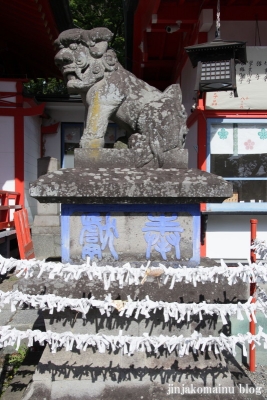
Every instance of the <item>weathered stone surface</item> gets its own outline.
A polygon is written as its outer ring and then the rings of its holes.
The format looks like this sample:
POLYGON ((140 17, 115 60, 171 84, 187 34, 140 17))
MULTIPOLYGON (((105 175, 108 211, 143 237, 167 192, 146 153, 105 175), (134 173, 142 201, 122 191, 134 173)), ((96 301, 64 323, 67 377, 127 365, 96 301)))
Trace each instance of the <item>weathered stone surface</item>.
POLYGON ((60 216, 58 215, 36 215, 34 221, 34 225, 37 227, 59 227, 60 225, 60 216))
MULTIPOLYGON (((127 285, 123 288, 119 288, 118 283, 112 281, 108 291, 104 290, 103 282, 98 280, 90 281, 86 277, 77 281, 66 282, 62 279, 49 279, 44 274, 44 277, 32 280, 21 279, 18 284, 19 290, 32 294, 47 293, 53 293, 60 296, 76 298, 91 297, 92 295, 99 299, 104 299, 107 293, 111 293, 113 299, 127 300, 127 294, 134 300, 139 299, 144 299, 147 294, 151 300, 156 301, 160 300, 168 302, 183 302, 185 303, 205 301, 211 303, 217 302, 222 303, 235 303, 239 301, 246 301, 249 297, 249 285, 241 281, 237 284, 230 286, 225 278, 220 279, 220 283, 200 283, 195 287, 191 284, 179 283, 175 283, 174 288, 170 291, 170 281, 165 285, 161 283, 162 278, 158 278, 148 277, 147 281, 142 285, 127 285)), ((154 262, 152 266, 158 266, 154 262)))
MULTIPOLYGON (((86 148, 82 149, 75 149, 74 168, 93 168, 94 170, 98 167, 109 168, 135 168, 136 158, 135 160, 136 154, 129 149, 115 149, 99 148, 97 149, 86 148)), ((162 169, 176 168, 179 169, 184 169, 188 168, 188 150, 175 148, 163 154, 164 162, 162 169)), ((151 161, 143 166, 142 170, 149 168, 157 168, 154 158, 151 161)))
POLYGON ((48 226, 50 225, 42 226, 35 226, 33 225, 31 229, 32 236, 33 235, 42 234, 46 235, 48 234, 58 236, 60 237, 61 233, 61 229, 60 226, 48 226))
MULTIPOLYGON (((53 203, 41 203, 37 202, 37 215, 40 216, 52 216, 59 215, 60 211, 60 207, 59 204, 53 203)), ((36 223, 36 221, 33 222, 36 223)))
POLYGON ((224 199, 232 196, 232 184, 227 182, 223 178, 206 172, 193 169, 151 169, 143 171, 138 169, 124 168, 125 169, 117 168, 112 169, 106 168, 67 168, 52 172, 41 177, 30 185, 30 195, 41 202, 51 202, 88 204, 123 203, 141 203, 145 204, 158 203, 187 203, 214 202, 222 202, 224 199))
MULTIPOLYGON (((83 372, 87 373, 87 365, 75 366, 69 366, 69 359, 64 365, 64 369, 60 368, 56 363, 49 363, 53 376, 57 373, 68 377, 69 369, 77 371, 77 376, 75 380, 53 381, 49 393, 48 388, 44 393, 44 383, 40 380, 32 382, 33 387, 38 391, 36 396, 34 391, 31 392, 31 397, 23 397, 23 400, 39 400, 43 399, 48 400, 112 400, 163 400, 167 399, 172 400, 194 400, 198 398, 212 400, 251 400, 264 400, 263 396, 255 393, 255 389, 252 383, 235 386, 230 373, 221 361, 217 360, 218 366, 212 366, 201 368, 193 368, 192 365, 195 361, 192 357, 190 365, 182 370, 164 370, 155 368, 151 370, 144 375, 142 370, 111 368, 107 369, 101 368, 89 368, 89 372, 92 379, 77 381, 83 372), (246 390, 253 390, 253 392, 246 392, 246 390)), ((244 372, 240 369, 239 376, 244 372)))
MULTIPOLYGON (((13 328, 23 331, 25 331, 28 329, 41 329, 41 331, 44 327, 44 322, 42 314, 42 312, 33 308, 32 309, 28 308, 29 309, 25 309, 22 311, 17 311, 13 316, 11 313, 9 322, 2 325, 9 325, 13 328)), ((9 313, 10 311, 10 305, 9 307, 9 313)))
MULTIPOLYGON (((43 203, 37 202, 37 215, 35 216, 32 228, 32 239, 34 245, 35 257, 41 259, 45 259, 49 257, 60 257, 61 253, 60 238, 61 231, 60 230, 60 218, 59 214, 60 210, 60 205, 55 203, 43 203)), ((37 163, 38 171, 38 176, 58 170, 59 164, 57 158, 47 157, 39 158, 37 163)))
POLYGON ((166 359, 167 367, 163 366, 160 358, 152 353, 147 360, 149 364, 139 368, 134 365, 140 354, 128 357, 116 352, 114 362, 109 362, 109 354, 92 353, 90 350, 69 352, 62 350, 52 355, 48 346, 47 346, 38 365, 33 381, 23 396, 23 400, 39 400, 44 398, 48 400, 128 400, 163 400, 167 399, 174 400, 181 399, 190 400, 198 398, 212 400, 244 400, 249 398, 253 400, 264 400, 258 388, 255 388, 243 370, 227 352, 215 356, 214 352, 194 354, 190 353, 182 358, 175 354, 166 359))
POLYGON ((56 42, 60 49, 55 58, 55 62, 60 69, 66 82, 69 93, 80 93, 86 108, 86 120, 84 132, 79 145, 84 148, 95 148, 104 147, 104 138, 109 120, 116 122, 131 136, 129 146, 135 154, 135 167, 141 167, 154 159, 156 165, 161 167, 164 163, 164 153, 174 148, 183 148, 185 137, 187 132, 186 121, 187 116, 184 107, 181 102, 182 98, 180 86, 176 84, 169 86, 163 93, 137 78, 128 71, 124 69, 118 61, 115 52, 108 48, 108 43, 112 38, 113 34, 106 28, 96 28, 91 30, 73 29, 61 33, 56 42))
MULTIPOLYGON (((118 373, 118 369, 132 369, 132 373, 134 374, 138 367, 139 360, 144 358, 142 353, 136 353, 131 356, 125 356, 119 351, 114 351, 114 361, 110 363, 109 354, 95 354, 95 360, 92 360, 91 366, 97 368, 103 368, 104 370, 110 366, 118 373)), ((177 353, 169 354, 166 350, 162 350, 158 355, 151 353, 147 358, 147 364, 142 366, 145 370, 159 369, 164 368, 166 372, 171 370, 175 371, 175 365, 179 366, 182 369, 188 367, 193 360, 192 352, 188 357, 179 358, 177 353), (165 367, 163 364, 160 356, 164 356, 165 367)), ((200 352, 200 355, 195 357, 195 364, 196 368, 202 368, 205 366, 216 366, 222 361, 222 357, 220 355, 216 357, 212 354, 208 362, 205 363, 205 357, 200 352)), ((86 366, 86 359, 91 359, 93 352, 89 349, 85 352, 77 351, 72 353, 72 357, 68 356, 73 361, 78 358, 78 354, 80 354, 81 364, 86 366)), ((64 362, 67 359, 63 349, 59 354, 59 358, 64 362)), ((58 374, 55 380, 63 380, 64 376, 58 374)), ((44 365, 40 370, 39 374, 43 372, 43 371, 48 372, 44 365)), ((74 378, 73 371, 70 370, 70 379, 74 378)), ((91 380, 92 378, 91 373, 84 378, 91 380)), ((48 360, 49 358, 49 347, 45 355, 48 360)), ((160 374, 156 374, 156 381, 160 379, 160 374)), ((103 376, 100 371, 99 378, 103 376)), ((36 381, 38 371, 35 378, 36 381)), ((45 356, 42 360, 45 361, 45 356)), ((44 377, 45 379, 45 372, 44 377)))
MULTIPOLYGON (((221 319, 217 316, 204 315, 201 322, 198 316, 192 316, 190 319, 180 323, 171 320, 165 323, 162 310, 155 313, 151 313, 151 317, 147 318, 140 316, 136 319, 134 315, 131 317, 120 317, 117 311, 112 312, 110 317, 100 314, 99 310, 93 309, 88 314, 86 319, 82 319, 80 313, 68 309, 63 312, 55 312, 51 315, 48 310, 43 312, 46 329, 54 332, 61 333, 68 331, 79 334, 89 334, 118 335, 121 329, 125 335, 134 336, 141 336, 145 333, 149 333, 150 336, 158 336, 163 335, 170 336, 174 335, 177 336, 182 335, 188 338, 195 330, 199 331, 206 336, 210 335, 217 336, 222 332, 229 333, 230 329, 229 325, 222 325, 221 319)), ((138 367, 142 367, 145 363, 149 368, 149 360, 146 360, 148 354, 144 353, 138 357, 139 363, 138 367)), ((107 357, 115 363, 119 361, 115 355, 111 353, 110 357, 106 355, 106 362, 108 366, 107 357)), ((167 355, 164 350, 162 353, 162 363, 165 363, 163 360, 167 355)), ((125 359, 123 366, 130 366, 125 359)), ((166 368, 170 365, 166 363, 166 368)))
MULTIPOLYGON (((66 379, 66 375, 63 371, 69 371, 67 380, 74 380, 78 378, 78 370, 83 366, 88 372, 85 376, 85 380, 95 380, 92 373, 94 368, 97 372, 95 377, 99 381, 103 381, 106 369, 110 367, 110 371, 114 370, 114 375, 118 377, 119 371, 124 372, 128 371, 129 375, 133 376, 141 370, 135 365, 144 357, 142 353, 135 354, 129 357, 128 355, 124 356, 119 350, 115 352, 113 362, 110 363, 109 354, 102 354, 98 353, 94 354, 94 361, 92 358, 92 351, 89 349, 84 352, 76 350, 76 352, 68 353, 63 350, 58 352, 57 357, 52 355, 52 368, 56 371, 57 366, 57 372, 55 375, 55 381, 61 381, 66 379), (62 367, 60 368, 59 359, 61 362, 62 367), (71 365, 76 366, 71 369, 71 365), (59 373, 61 368, 63 373, 59 373), (89 364, 88 359, 91 361, 89 364)), ((160 357, 152 353, 147 359, 147 364, 143 366, 146 371, 151 373, 154 369, 155 377, 155 381, 159 383, 162 379, 162 375, 159 371, 163 369, 170 378, 173 373, 173 378, 178 378, 179 375, 182 376, 186 368, 190 369, 189 365, 193 362, 198 370, 204 367, 212 367, 217 366, 220 372, 222 366, 226 373, 226 363, 221 355, 216 356, 211 354, 209 361, 205 360, 205 356, 201 354, 195 356, 191 353, 187 356, 181 358, 174 352, 170 354, 165 350, 160 353, 165 355, 165 367, 160 357), (179 365, 180 372, 177 370, 179 365)), ((34 377, 34 381, 42 379, 46 379, 50 372, 47 365, 51 356, 47 347, 40 362, 36 373, 34 377)), ((195 382, 203 386, 203 377, 198 376, 195 382)), ((192 377, 188 377, 188 381, 192 383, 192 377)), ((211 375, 208 380, 211 385, 211 375)))
MULTIPOLYGON (((149 276, 143 285, 127 285, 120 289, 117 282, 112 282, 108 290, 104 291, 103 282, 98 280, 90 281, 86 277, 77 281, 65 282, 61 279, 49 279, 45 276, 29 280, 21 279, 18 284, 18 289, 29 294, 47 294, 52 293, 58 296, 76 298, 88 298, 92 296, 102 301, 109 292, 113 300, 120 299, 126 301, 128 295, 134 300, 142 300, 147 296, 154 301, 160 300, 167 302, 189 303, 206 301, 208 303, 234 303, 247 301, 249 294, 249 285, 241 281, 237 284, 230 286, 225 278, 220 279, 220 283, 198 283, 196 287, 191 284, 175 283, 174 288, 169 290, 170 281, 164 286, 162 277, 154 278, 149 276)), ((199 322, 199 317, 192 315, 190 321, 177 323, 171 319, 169 323, 164 322, 163 312, 150 313, 150 318, 148 319, 141 315, 137 320, 134 316, 128 318, 124 316, 120 317, 117 310, 112 311, 111 316, 100 315, 98 310, 92 308, 86 319, 82 319, 80 313, 67 309, 63 312, 55 312, 49 315, 47 311, 43 313, 46 324, 46 328, 57 332, 70 331, 77 333, 100 333, 117 335, 120 329, 131 335, 139 336, 146 332, 156 336, 161 334, 190 336, 194 330, 200 331, 204 336, 211 335, 218 335, 221 331, 228 335, 231 329, 229 325, 223 326, 219 317, 215 315, 211 316, 207 315, 203 316, 203 320, 199 322)), ((200 265, 214 265, 217 263, 205 259, 200 265)), ((148 366, 146 359, 142 358, 142 365, 148 366)), ((109 360, 112 361, 113 354, 109 360)))
POLYGON ((35 258, 40 259, 46 259, 51 257, 56 258, 60 257, 61 253, 61 239, 60 232, 57 230, 54 232, 53 228, 49 227, 45 227, 46 233, 39 229, 32 229, 32 237, 34 245, 35 258), (46 232, 49 231, 49 233, 46 232))
POLYGON ((59 169, 59 160, 53 157, 47 156, 48 157, 43 157, 38 159, 37 162, 37 175, 38 177, 45 174, 59 169))
POLYGON ((22 398, 24 400, 39 400, 43 399, 48 400, 52 400, 51 393, 52 385, 52 381, 50 376, 49 379, 45 380, 43 378, 39 381, 33 382, 28 386, 22 398))

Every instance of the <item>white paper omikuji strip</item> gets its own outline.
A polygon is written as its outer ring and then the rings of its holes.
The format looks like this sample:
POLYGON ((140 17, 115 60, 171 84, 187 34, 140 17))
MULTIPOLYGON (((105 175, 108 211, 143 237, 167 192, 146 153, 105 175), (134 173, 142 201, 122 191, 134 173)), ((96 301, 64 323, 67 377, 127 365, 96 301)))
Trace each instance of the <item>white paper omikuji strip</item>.
MULTIPOLYGON (((174 302, 154 301, 150 300, 149 296, 142 300, 134 301, 128 296, 127 302, 124 302, 122 307, 119 311, 119 315, 129 317, 133 316, 137 319, 139 315, 143 315, 147 318, 158 310, 162 310, 165 323, 172 319, 179 323, 185 319, 190 320, 191 315, 198 314, 201 321, 203 318, 202 313, 210 315, 216 314, 220 316, 223 324, 228 324, 227 315, 236 315, 238 320, 244 320, 242 313, 243 311, 250 322, 252 318, 256 323, 255 310, 262 311, 267 317, 267 299, 259 299, 256 303, 251 303, 252 297, 250 297, 246 303, 228 304, 208 304, 205 302, 197 303, 182 303, 174 302)), ((53 294, 41 295, 31 295, 16 291, 4 292, 0 291, 0 312, 5 304, 11 304, 11 312, 16 311, 16 307, 25 304, 32 307, 44 310, 49 309, 51 315, 55 310, 58 312, 63 311, 68 307, 73 310, 82 314, 82 318, 86 318, 86 315, 92 307, 98 308, 102 316, 105 314, 109 317, 116 306, 109 293, 104 300, 97 300, 93 296, 89 299, 83 298, 79 299, 75 299, 57 296, 53 294)))
POLYGON ((256 254, 262 259, 264 260, 266 259, 267 261, 267 246, 266 241, 258 239, 255 239, 252 244, 251 248, 255 250, 256 254))
POLYGON ((18 277, 32 278, 36 269, 40 270, 36 278, 40 278, 44 272, 49 273, 48 277, 51 279, 58 277, 62 278, 66 281, 79 279, 85 274, 90 281, 97 279, 103 282, 105 291, 109 289, 111 282, 118 281, 120 289, 125 285, 140 285, 140 281, 145 277, 148 270, 152 271, 161 269, 163 273, 163 280, 162 281, 165 285, 170 279, 170 289, 173 289, 175 283, 182 282, 187 284, 191 283, 196 287, 198 283, 213 282, 218 283, 221 277, 226 277, 229 285, 237 283, 239 278, 245 283, 255 282, 258 280, 267 281, 267 264, 261 265, 254 264, 244 265, 238 262, 238 267, 229 268, 221 259, 221 266, 207 267, 200 266, 195 268, 188 268, 185 266, 177 268, 167 267, 160 263, 158 267, 149 267, 150 262, 137 268, 131 267, 129 262, 120 267, 108 266, 98 266, 94 261, 91 266, 89 257, 87 264, 77 265, 47 262, 36 260, 22 260, 6 259, 0 256, 0 270, 2 274, 15 267, 17 272, 18 277))
POLYGON ((45 341, 50 344, 52 353, 55 353, 57 349, 63 347, 68 351, 72 351, 74 343, 77 349, 85 351, 90 346, 95 347, 101 353, 105 353, 106 350, 110 350, 122 349, 122 353, 130 356, 136 352, 144 351, 157 353, 160 347, 166 348, 169 353, 177 351, 179 356, 182 357, 189 354, 190 347, 195 354, 198 351, 212 350, 212 345, 214 345, 214 350, 216 354, 223 350, 227 350, 236 356, 235 347, 238 342, 243 346, 244 355, 246 355, 246 344, 253 342, 258 345, 264 344, 264 348, 267 349, 267 334, 263 333, 263 328, 259 326, 259 331, 257 335, 251 335, 249 332, 245 334, 240 334, 228 337, 221 333, 219 337, 203 337, 200 332, 194 331, 190 337, 176 336, 150 336, 146 333, 139 337, 135 337, 126 335, 122 335, 122 331, 120 331, 118 336, 99 334, 74 334, 71 332, 58 333, 50 331, 42 332, 39 330, 33 330, 21 331, 9 326, 0 327, 0 348, 5 347, 9 345, 14 346, 18 349, 22 339, 28 339, 28 347, 33 346, 33 341, 37 341, 43 346, 45 341))
POLYGON ((257 296, 258 300, 262 302, 262 304, 265 304, 266 305, 265 310, 267 315, 267 295, 264 290, 262 290, 257 284, 257 296))

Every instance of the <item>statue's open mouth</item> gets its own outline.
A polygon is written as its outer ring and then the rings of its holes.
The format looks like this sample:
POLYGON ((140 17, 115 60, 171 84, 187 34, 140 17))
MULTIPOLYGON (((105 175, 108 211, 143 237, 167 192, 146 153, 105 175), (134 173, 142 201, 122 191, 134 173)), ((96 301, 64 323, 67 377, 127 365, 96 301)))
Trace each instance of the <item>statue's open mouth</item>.
POLYGON ((76 80, 83 81, 83 75, 88 68, 88 66, 86 66, 86 67, 82 69, 71 70, 65 69, 67 70, 63 71, 63 75, 66 81, 68 82, 76 80))
POLYGON ((72 72, 67 71, 63 73, 64 77, 67 82, 74 80, 81 80, 76 74, 73 70, 72 72))
POLYGON ((67 74, 66 77, 67 81, 74 80, 78 79, 76 75, 77 74, 71 73, 73 74, 67 74))

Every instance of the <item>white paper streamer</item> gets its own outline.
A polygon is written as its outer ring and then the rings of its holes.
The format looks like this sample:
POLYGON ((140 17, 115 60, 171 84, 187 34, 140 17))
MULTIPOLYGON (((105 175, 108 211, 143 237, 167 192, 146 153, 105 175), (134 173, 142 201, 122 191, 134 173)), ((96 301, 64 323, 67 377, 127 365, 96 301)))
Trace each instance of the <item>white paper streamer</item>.
POLYGON ((194 331, 192 335, 188 337, 181 336, 167 336, 163 335, 157 336, 150 336, 146 333, 139 337, 135 337, 126 335, 122 335, 122 331, 120 331, 118 336, 99 334, 74 334, 71 332, 58 333, 50 331, 42 332, 39 330, 33 330, 21 331, 9 326, 0 327, 0 349, 9 345, 14 346, 18 349, 22 339, 28 339, 28 347, 33 346, 33 342, 38 341, 42 346, 46 341, 50 345, 52 353, 55 353, 57 349, 63 347, 68 351, 72 351, 75 343, 76 348, 84 351, 89 347, 94 347, 101 353, 105 353, 106 350, 110 350, 122 349, 122 353, 130 356, 136 352, 144 351, 157 353, 160 347, 166 348, 169 354, 176 350, 180 358, 188 354, 191 347, 194 353, 198 351, 211 351, 214 344, 216 353, 226 349, 236 356, 235 347, 238 342, 245 348, 245 344, 253 342, 258 345, 264 344, 264 348, 267 348, 267 334, 263 333, 263 328, 259 326, 259 331, 257 335, 251 335, 249 332, 245 334, 240 334, 228 337, 221 333, 219 337, 214 336, 204 337, 199 332, 194 331))
POLYGON ((259 257, 260 258, 264 260, 266 259, 267 261, 267 246, 266 241, 258 239, 255 239, 252 244, 251 248, 255 250, 256 253, 259 257))
MULTIPOLYGON (((236 315, 238 320, 244 320, 242 313, 244 312, 250 322, 251 320, 250 314, 256 323, 255 310, 262 311, 267 317, 267 298, 261 298, 255 303, 251 303, 253 297, 250 297, 246 303, 228 304, 207 304, 205 301, 200 303, 182 303, 174 302, 154 301, 150 300, 149 296, 142 300, 133 301, 129 295, 127 301, 122 304, 119 310, 119 315, 124 316, 128 318, 133 316, 137 319, 140 314, 147 318, 158 310, 162 310, 165 323, 172 319, 179 323, 185 319, 190 320, 191 315, 199 315, 200 320, 203 320, 202 313, 209 315, 215 314, 221 317, 223 324, 228 324, 227 316, 236 315)), ((104 300, 98 300, 93 296, 89 299, 85 298, 77 299, 63 297, 52 294, 42 295, 31 295, 23 293, 19 291, 12 291, 6 292, 0 291, 0 312, 6 303, 11 305, 11 311, 14 312, 19 305, 26 304, 32 307, 44 310, 49 308, 49 313, 53 315, 54 309, 58 312, 64 311, 68 307, 73 310, 82 314, 82 319, 86 317, 92 307, 98 308, 102 316, 105 314, 109 317, 116 307, 116 302, 111 299, 111 293, 107 295, 104 300)))
MULTIPOLYGON (((97 279, 103 281, 105 290, 109 289, 111 282, 118 281, 120 289, 125 285, 140 285, 140 281, 145 277, 149 264, 137 268, 131 267, 129 262, 120 267, 108 266, 99 266, 94 262, 90 265, 90 259, 87 260, 87 264, 75 265, 40 261, 35 259, 29 260, 4 259, 1 255, 0 260, 0 269, 1 273, 5 273, 12 268, 16 267, 18 277, 24 276, 26 279, 34 277, 36 268, 40 270, 36 278, 40 278, 46 271, 50 279, 61 278, 65 281, 83 279, 85 274, 90 281, 97 279)), ((239 262, 237 267, 228 267, 221 259, 221 266, 207 267, 200 266, 195 268, 188 268, 185 266, 177 268, 167 267, 160 263, 158 267, 149 267, 152 271, 159 268, 163 270, 162 281, 165 285, 170 280, 170 289, 173 289, 175 283, 182 282, 187 284, 191 283, 196 287, 198 283, 214 282, 217 283, 220 277, 225 277, 230 285, 237 283, 239 279, 247 283, 255 282, 259 280, 267 283, 267 264, 256 264, 243 265, 239 262)))

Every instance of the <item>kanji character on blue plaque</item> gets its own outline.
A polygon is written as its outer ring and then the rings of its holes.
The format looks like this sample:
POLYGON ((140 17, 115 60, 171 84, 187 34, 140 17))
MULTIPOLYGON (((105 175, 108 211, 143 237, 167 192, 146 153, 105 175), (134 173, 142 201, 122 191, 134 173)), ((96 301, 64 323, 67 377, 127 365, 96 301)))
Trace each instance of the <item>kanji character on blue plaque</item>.
POLYGON ((145 222, 145 226, 142 230, 146 234, 144 236, 147 243, 146 258, 149 259, 153 250, 159 252, 164 260, 167 260, 167 254, 174 246, 176 259, 180 259, 180 233, 184 231, 177 220, 178 216, 177 214, 172 214, 172 216, 166 216, 163 214, 156 216, 149 214, 148 217, 149 222, 145 222))
POLYGON ((81 217, 83 227, 80 233, 79 243, 83 246, 82 251, 82 258, 85 259, 87 255, 91 258, 96 257, 101 260, 102 258, 102 252, 106 247, 108 245, 110 251, 115 260, 118 260, 118 255, 114 247, 113 240, 114 242, 114 237, 118 238, 119 237, 116 225, 116 218, 111 219, 111 215, 107 213, 105 219, 105 224, 102 224, 103 217, 98 213, 89 213, 81 217))

